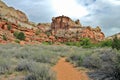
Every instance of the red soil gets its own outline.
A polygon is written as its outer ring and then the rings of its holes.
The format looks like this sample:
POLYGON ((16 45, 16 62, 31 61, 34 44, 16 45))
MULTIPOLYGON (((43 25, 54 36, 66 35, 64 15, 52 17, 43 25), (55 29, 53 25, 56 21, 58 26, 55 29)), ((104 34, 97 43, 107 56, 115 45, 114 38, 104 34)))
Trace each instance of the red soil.
POLYGON ((65 61, 65 58, 61 58, 58 62, 53 68, 53 69, 57 74, 57 80, 89 80, 89 79, 86 73, 84 73, 86 72, 82 70, 78 71, 75 67, 74 69, 73 65, 65 61))

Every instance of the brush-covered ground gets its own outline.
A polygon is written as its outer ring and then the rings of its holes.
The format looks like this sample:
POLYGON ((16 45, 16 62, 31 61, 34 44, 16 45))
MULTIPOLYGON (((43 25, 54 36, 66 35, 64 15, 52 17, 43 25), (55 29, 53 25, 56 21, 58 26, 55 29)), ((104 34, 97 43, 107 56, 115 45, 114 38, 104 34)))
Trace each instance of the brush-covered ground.
POLYGON ((114 50, 110 48, 105 47, 103 48, 83 48, 74 46, 58 45, 45 45, 41 44, 37 45, 24 45, 22 46, 18 44, 4 44, 6 45, 0 44, 0 80, 57 80, 56 75, 57 74, 52 68, 57 64, 58 60, 62 57, 66 57, 66 62, 70 62, 72 64, 79 70, 87 70, 87 74, 91 80, 119 80, 120 78, 120 51, 114 50))

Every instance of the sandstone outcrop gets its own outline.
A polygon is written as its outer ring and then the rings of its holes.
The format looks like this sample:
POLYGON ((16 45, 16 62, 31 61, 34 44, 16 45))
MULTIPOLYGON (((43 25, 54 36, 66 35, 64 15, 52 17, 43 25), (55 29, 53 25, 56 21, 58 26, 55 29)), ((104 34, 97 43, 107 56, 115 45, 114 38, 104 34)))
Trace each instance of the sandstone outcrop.
POLYGON ((35 26, 31 25, 31 21, 30 23, 26 15, 26 14, 19 10, 17 10, 12 7, 8 7, 5 3, 0 0, 0 18, 4 19, 5 20, 15 24, 19 24, 22 28, 23 27, 31 28, 35 26))
POLYGON ((46 32, 50 30, 51 30, 50 25, 52 24, 48 23, 38 23, 37 28, 41 30, 42 32, 46 32))
POLYGON ((58 40, 62 42, 67 41, 80 41, 81 38, 89 38, 93 41, 95 42, 102 41, 104 38, 105 37, 103 31, 102 33, 100 27, 97 26, 96 28, 92 28, 91 26, 82 26, 80 22, 79 21, 79 20, 74 21, 69 18, 70 17, 63 16, 59 16, 57 17, 53 17, 52 20, 51 27, 52 35, 56 36, 58 40))
POLYGON ((9 7, 4 3, 0 0, 0 15, 4 17, 4 16, 8 17, 12 17, 18 19, 19 21, 28 22, 28 18, 27 17, 24 13, 19 10, 14 9, 13 7, 9 7))
POLYGON ((74 27, 82 27, 79 21, 79 20, 74 21, 69 18, 69 17, 62 15, 63 16, 54 17, 52 18, 51 29, 54 29, 55 31, 59 29, 68 29, 74 27))

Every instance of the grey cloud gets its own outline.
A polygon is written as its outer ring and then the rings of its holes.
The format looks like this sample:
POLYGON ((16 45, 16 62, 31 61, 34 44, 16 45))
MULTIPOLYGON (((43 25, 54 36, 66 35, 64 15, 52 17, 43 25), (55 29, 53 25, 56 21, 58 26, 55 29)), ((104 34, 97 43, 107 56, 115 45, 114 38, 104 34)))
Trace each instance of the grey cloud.
POLYGON ((88 6, 94 3, 96 0, 76 0, 78 3, 84 6, 88 6))
POLYGON ((95 3, 89 6, 88 7, 88 11, 89 9, 90 13, 89 15, 82 18, 82 20, 85 26, 86 25, 93 25, 94 27, 99 25, 100 27, 101 25, 102 31, 106 34, 104 35, 109 36, 116 33, 120 32, 120 14, 119 16, 120 10, 119 12, 120 6, 118 5, 119 6, 113 5, 112 5, 109 3, 105 3, 104 0, 97 0, 95 3))

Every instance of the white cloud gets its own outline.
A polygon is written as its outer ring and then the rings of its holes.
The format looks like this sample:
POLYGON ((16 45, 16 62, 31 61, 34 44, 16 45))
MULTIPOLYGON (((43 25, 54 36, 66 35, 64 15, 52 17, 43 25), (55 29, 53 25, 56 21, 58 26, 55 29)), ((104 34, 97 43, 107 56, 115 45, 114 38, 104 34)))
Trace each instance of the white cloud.
POLYGON ((120 0, 108 0, 111 4, 120 5, 120 0))
POLYGON ((64 15, 69 16, 75 18, 79 18, 84 16, 88 14, 89 13, 86 8, 77 3, 75 0, 52 0, 52 4, 54 11, 55 9, 56 15, 64 15))
POLYGON ((109 36, 116 33, 120 32, 120 25, 119 27, 120 23, 120 14, 119 16, 120 10, 119 11, 120 7, 118 4, 119 4, 119 1, 115 0, 96 0, 96 2, 89 6, 87 6, 88 9, 90 13, 89 15, 84 17, 81 19, 84 24, 87 25, 93 25, 94 27, 97 26, 101 26, 102 30, 105 34, 107 36, 109 36))

